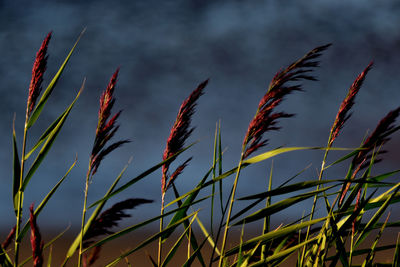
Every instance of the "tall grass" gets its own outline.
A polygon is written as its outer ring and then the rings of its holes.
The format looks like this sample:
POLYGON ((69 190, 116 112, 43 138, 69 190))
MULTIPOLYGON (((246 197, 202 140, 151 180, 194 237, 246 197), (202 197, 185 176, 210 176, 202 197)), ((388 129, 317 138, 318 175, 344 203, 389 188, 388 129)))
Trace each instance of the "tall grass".
MULTIPOLYGON (((137 245, 125 247, 122 253, 116 256, 104 266, 124 265, 131 266, 128 256, 134 259, 135 253, 152 244, 158 244, 157 255, 148 255, 148 266, 172 266, 179 250, 187 250, 186 257, 180 264, 184 266, 284 266, 289 258, 296 261, 296 266, 399 266, 400 241, 387 245, 378 245, 382 234, 389 227, 398 227, 400 222, 391 220, 387 210, 400 200, 400 183, 390 182, 389 178, 396 176, 400 170, 372 175, 372 170, 381 159, 387 143, 400 128, 396 121, 400 113, 400 107, 394 109, 379 121, 374 131, 353 148, 340 148, 332 146, 349 120, 356 97, 372 68, 372 62, 357 76, 340 106, 331 128, 327 130, 328 140, 326 146, 268 148, 268 132, 280 130, 279 121, 294 115, 278 109, 280 105, 292 93, 303 90, 300 82, 316 80, 314 72, 323 53, 329 48, 329 44, 315 48, 279 72, 274 76, 259 103, 242 142, 238 162, 233 169, 223 170, 224 157, 220 121, 216 128, 211 166, 206 166, 203 174, 191 174, 197 183, 189 192, 180 193, 176 185, 186 166, 191 163, 192 157, 181 160, 179 156, 184 152, 196 149, 196 143, 189 143, 190 136, 193 131, 192 116, 201 101, 200 97, 205 93, 208 79, 201 83, 184 99, 173 124, 161 159, 140 174, 127 180, 121 185, 126 166, 108 187, 103 197, 91 204, 87 202, 90 184, 95 181, 94 176, 101 168, 100 163, 119 147, 129 142, 128 138, 111 142, 119 127, 117 123, 121 111, 113 113, 113 108, 118 105, 114 97, 119 70, 115 71, 101 96, 97 122, 87 173, 81 175, 84 188, 81 222, 80 228, 65 255, 62 266, 90 266, 96 264, 105 252, 101 249, 104 244, 111 242, 118 243, 118 239, 149 225, 159 224, 159 230, 143 240, 136 240, 137 245), (325 152, 316 178, 295 183, 296 176, 283 182, 278 187, 272 187, 274 172, 272 166, 268 184, 257 192, 241 198, 235 196, 240 187, 239 178, 246 168, 273 159, 276 155, 302 150, 319 150, 325 152), (161 174, 160 196, 118 200, 119 193, 146 179, 154 172, 161 174), (157 198, 161 200, 160 215, 144 220, 139 223, 117 230, 120 220, 130 216, 127 211, 150 202, 157 198), (306 210, 291 222, 272 230, 270 220, 276 218, 278 213, 308 199, 314 200, 310 210, 306 210), (348 164, 348 171, 336 180, 328 179, 324 174, 327 169, 335 168, 340 164, 348 164), (375 256, 378 251, 387 251, 393 253, 393 258, 383 262, 375 256), (330 150, 340 150, 348 152, 344 157, 327 160, 330 150), (244 233, 250 229, 254 232, 255 225, 259 225, 258 235, 247 237, 244 233), (230 233, 234 227, 242 230, 239 240, 230 233), (315 212, 318 201, 325 208, 320 216, 315 212), (272 202, 272 196, 283 196, 281 201, 272 202), (172 194, 173 200, 166 202, 165 194, 172 194), (105 209, 109 202, 116 202, 110 208, 105 209), (203 221, 210 216, 209 224, 203 221)), ((43 132, 39 137, 30 135, 30 130, 40 116, 81 36, 81 34, 58 71, 42 93, 42 85, 51 33, 46 36, 36 55, 34 62, 25 115, 22 144, 18 144, 14 125, 12 137, 13 157, 13 184, 10 204, 14 207, 15 225, 1 244, 0 261, 1 266, 21 266, 28 264, 35 266, 51 265, 52 251, 44 251, 61 235, 45 243, 36 220, 75 166, 76 160, 37 206, 30 205, 28 220, 24 220, 24 194, 32 178, 46 157, 84 88, 84 82, 73 100, 43 132), (25 242, 30 227, 32 256, 24 259, 20 252, 21 243, 25 242), (31 148, 27 147, 29 137, 37 141, 31 148), (35 157, 30 166, 26 165, 29 157, 35 157)))

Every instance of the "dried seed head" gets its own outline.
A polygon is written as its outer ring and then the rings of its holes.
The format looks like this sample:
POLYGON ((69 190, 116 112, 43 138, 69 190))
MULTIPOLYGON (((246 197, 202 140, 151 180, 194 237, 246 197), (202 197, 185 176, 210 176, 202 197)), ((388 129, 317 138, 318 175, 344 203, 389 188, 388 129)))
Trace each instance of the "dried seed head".
POLYGON ((373 62, 370 62, 368 66, 364 70, 356 79, 351 86, 346 96, 341 105, 337 114, 333 125, 331 129, 331 137, 329 141, 329 145, 330 147, 338 135, 344 124, 349 118, 352 114, 348 114, 354 104, 354 100, 362 85, 364 81, 365 77, 371 68, 372 68, 373 62))
POLYGON ((5 249, 9 246, 11 242, 15 237, 16 226, 14 226, 9 233, 7 237, 4 242, 3 242, 1 246, 2 246, 4 250, 5 249))
POLYGON ((27 115, 29 116, 34 108, 38 97, 42 89, 43 76, 46 69, 47 61, 48 56, 46 55, 49 42, 51 38, 52 32, 49 32, 42 44, 36 55, 35 61, 33 65, 32 72, 32 76, 29 88, 29 94, 27 104, 27 115))
POLYGON ((41 235, 38 227, 36 221, 36 217, 34 214, 34 206, 33 203, 30 207, 30 216, 31 236, 32 255, 33 261, 33 266, 36 267, 41 267, 43 264, 43 249, 44 243, 41 239, 41 235))
MULTIPOLYGON (((198 98, 204 93, 204 89, 209 81, 205 79, 205 81, 198 85, 198 87, 190 94, 188 98, 183 101, 180 108, 175 122, 170 132, 163 155, 163 161, 171 157, 184 148, 185 142, 192 132, 194 128, 190 128, 191 120, 192 115, 194 114, 198 98)), ((164 195, 167 188, 168 179, 168 172, 171 161, 166 163, 162 167, 162 171, 161 190, 164 195)))
POLYGON ((258 109, 253 119, 250 123, 243 142, 243 147, 245 147, 243 158, 247 158, 251 154, 260 148, 266 145, 268 141, 267 139, 261 139, 264 133, 271 130, 278 130, 281 128, 276 125, 280 118, 286 118, 294 116, 283 112, 275 112, 274 109, 280 104, 284 97, 294 91, 301 91, 301 84, 288 85, 289 82, 304 80, 316 80, 316 78, 308 74, 314 68, 318 66, 318 61, 313 60, 320 56, 322 51, 328 48, 330 44, 313 49, 303 57, 275 75, 269 86, 267 92, 259 102, 258 109))
POLYGON ((91 154, 90 165, 90 171, 92 176, 96 173, 99 166, 104 157, 110 153, 117 148, 126 143, 131 142, 128 140, 121 140, 114 143, 106 147, 107 142, 114 136, 119 127, 116 122, 121 113, 121 110, 111 117, 112 108, 115 102, 113 95, 119 71, 119 67, 112 76, 108 85, 106 89, 102 94, 100 98, 100 104, 98 118, 98 123, 96 131, 96 135, 94 143, 91 154))
POLYGON ((137 198, 133 198, 123 201, 119 202, 115 204, 110 208, 106 210, 102 213, 100 215, 91 225, 84 237, 84 246, 85 248, 94 242, 93 239, 99 236, 107 234, 112 234, 111 228, 118 226, 119 221, 126 217, 130 217, 130 215, 124 212, 127 210, 132 209, 141 204, 154 202, 152 200, 137 198))

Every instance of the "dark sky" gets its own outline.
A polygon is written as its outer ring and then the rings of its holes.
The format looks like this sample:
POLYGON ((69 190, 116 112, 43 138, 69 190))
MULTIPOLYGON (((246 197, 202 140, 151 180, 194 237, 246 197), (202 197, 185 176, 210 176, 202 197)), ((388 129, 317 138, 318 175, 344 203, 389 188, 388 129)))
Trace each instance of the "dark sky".
MULTIPOLYGON (((46 34, 53 30, 53 36, 48 50, 49 58, 44 84, 47 85, 82 29, 88 27, 41 118, 32 130, 28 145, 32 145, 49 123, 56 118, 73 99, 83 80, 87 78, 86 87, 46 160, 32 179, 25 197, 26 208, 31 201, 39 204, 43 197, 66 171, 77 153, 78 164, 43 213, 42 224, 65 226, 70 222, 77 225, 80 219, 85 174, 96 128, 99 96, 117 67, 121 69, 115 94, 116 98, 115 110, 124 109, 119 121, 120 129, 116 138, 130 138, 132 142, 110 155, 102 164, 89 191, 89 203, 101 196, 132 155, 133 161, 125 175, 125 181, 161 161, 163 149, 180 104, 201 81, 210 78, 210 82, 199 102, 192 124, 197 127, 189 141, 201 141, 181 158, 195 157, 176 184, 182 193, 189 190, 210 167, 215 123, 221 119, 223 145, 226 149, 224 171, 233 167, 239 159, 242 139, 259 101, 275 73, 313 48, 328 43, 334 44, 321 58, 321 66, 315 73, 320 82, 304 82, 305 92, 289 96, 280 109, 290 113, 297 113, 296 117, 281 121, 282 131, 268 134, 271 143, 263 151, 279 146, 325 146, 329 130, 339 106, 353 80, 373 59, 375 64, 357 98, 353 115, 335 145, 357 147, 368 129, 372 130, 380 119, 390 110, 400 105, 399 79, 400 75, 400 3, 396 1, 365 2, 361 1, 200 1, 100 1, 12 1, 0 0, 0 90, 1 146, 0 159, 0 226, 8 229, 14 222, 11 200, 11 129, 13 114, 16 113, 16 127, 18 140, 21 145, 24 112, 34 56, 46 34), (66 210, 67 206, 77 207, 72 211, 66 210)), ((275 187, 311 163, 311 167, 300 179, 316 179, 316 170, 320 165, 323 153, 313 151, 276 157, 275 163, 274 182, 275 187)), ((158 215, 160 203, 160 170, 117 198, 122 200, 128 197, 144 197, 154 199, 155 203, 136 210, 145 216, 158 215)), ((260 192, 266 185, 270 161, 244 171, 239 182, 239 196, 260 192)), ((400 148, 399 135, 390 142, 389 152, 379 171, 394 170, 399 158, 395 151, 400 148)), ((345 173, 344 166, 328 174, 336 177, 345 173)), ((334 160, 339 154, 332 153, 330 160, 334 160)))

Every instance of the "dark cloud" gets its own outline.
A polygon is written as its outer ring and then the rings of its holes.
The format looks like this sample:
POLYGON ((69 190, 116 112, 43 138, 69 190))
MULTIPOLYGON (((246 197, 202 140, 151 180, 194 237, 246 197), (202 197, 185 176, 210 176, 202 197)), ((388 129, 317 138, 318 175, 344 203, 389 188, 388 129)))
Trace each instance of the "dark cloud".
MULTIPOLYGON (((194 155, 193 161, 179 180, 181 191, 187 190, 196 183, 194 174, 204 173, 209 167, 215 123, 221 118, 224 146, 228 147, 225 166, 230 167, 238 161, 240 144, 258 102, 270 80, 277 71, 316 46, 331 42, 333 46, 323 55, 321 66, 316 72, 320 82, 303 84, 306 91, 289 97, 281 108, 291 113, 298 113, 296 117, 282 122, 283 129, 278 133, 270 133, 270 148, 282 145, 300 145, 321 146, 325 144, 328 132, 340 103, 354 79, 372 59, 375 63, 374 68, 368 76, 357 100, 354 114, 338 140, 339 144, 350 146, 358 145, 367 129, 373 129, 380 118, 399 105, 398 77, 400 33, 397 29, 400 22, 400 4, 396 1, 366 4, 362 1, 333 2, 329 1, 177 1, 0 1, 0 75, 2 151, 0 155, 2 189, 0 214, 12 214, 9 190, 11 186, 11 128, 13 113, 17 113, 17 133, 20 140, 31 68, 36 51, 47 32, 52 30, 54 35, 49 48, 49 64, 45 79, 46 84, 56 71, 81 30, 88 28, 47 106, 47 111, 32 132, 31 145, 43 130, 72 100, 84 77, 87 77, 86 88, 45 164, 39 170, 28 189, 26 201, 38 201, 65 172, 77 153, 79 163, 56 197, 54 202, 44 213, 47 217, 67 203, 80 207, 86 169, 91 145, 94 137, 99 96, 115 69, 120 65, 121 69, 116 91, 116 109, 123 109, 118 137, 132 139, 132 143, 109 156, 101 166, 90 191, 91 200, 99 198, 132 154, 134 159, 126 178, 131 177, 160 161, 165 142, 182 100, 204 79, 211 78, 205 94, 200 100, 193 122, 197 127, 191 140, 201 139, 200 145, 187 154, 194 155)), ((317 153, 307 153, 305 157, 295 154, 277 158, 276 184, 313 162, 315 167, 307 175, 314 175, 322 156, 317 153)), ((158 210, 157 196, 160 192, 160 172, 125 193, 136 197, 153 196, 155 200, 154 209, 158 210)), ((243 174, 241 182, 244 188, 242 195, 264 186, 268 163, 243 174)), ((74 223, 79 221, 80 212, 79 208, 64 215, 74 223)), ((10 225, 13 221, 11 216, 1 223, 10 225)), ((66 222, 61 216, 54 221, 66 222)))

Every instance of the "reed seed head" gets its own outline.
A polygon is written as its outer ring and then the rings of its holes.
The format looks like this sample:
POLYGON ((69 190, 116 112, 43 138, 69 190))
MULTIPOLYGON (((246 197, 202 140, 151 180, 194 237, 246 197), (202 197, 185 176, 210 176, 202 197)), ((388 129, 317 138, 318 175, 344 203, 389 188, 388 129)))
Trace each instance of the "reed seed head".
POLYGON ((27 104, 27 115, 29 116, 34 108, 38 97, 42 89, 43 76, 46 69, 48 55, 47 57, 47 50, 49 42, 51 38, 52 32, 49 32, 43 42, 36 55, 32 70, 32 76, 29 88, 29 94, 27 104))
POLYGON ((41 267, 43 264, 43 250, 44 242, 42 241, 40 232, 36 222, 36 217, 34 213, 34 207, 33 203, 30 207, 30 217, 31 237, 31 244, 32 250, 33 266, 36 267, 41 267))
POLYGON ((265 132, 273 130, 278 130, 281 128, 276 124, 280 118, 286 118, 291 117, 294 115, 283 112, 275 112, 275 108, 281 103, 285 96, 295 91, 301 91, 302 89, 300 84, 288 84, 291 82, 306 80, 316 80, 316 78, 309 74, 313 68, 318 67, 319 62, 314 60, 321 55, 321 52, 328 48, 330 44, 318 47, 312 50, 300 59, 290 65, 285 69, 278 72, 272 80, 266 93, 260 101, 258 107, 256 114, 250 123, 243 142, 243 147, 245 147, 243 158, 247 158, 251 154, 267 144, 268 140, 262 138, 265 132))
POLYGON ((327 146, 332 146, 332 144, 338 135, 343 126, 346 121, 350 118, 351 114, 348 114, 354 104, 355 98, 361 87, 369 70, 372 68, 373 62, 370 62, 361 74, 360 73, 351 86, 345 98, 341 104, 333 125, 331 129, 331 137, 329 141, 329 145, 327 146))
POLYGON ((98 123, 96 131, 96 135, 92 151, 90 160, 91 164, 90 168, 92 177, 96 173, 99 166, 104 157, 110 153, 117 148, 126 143, 131 142, 128 140, 121 140, 114 143, 106 147, 107 142, 111 139, 119 128, 116 122, 122 111, 119 111, 111 117, 112 108, 115 102, 115 99, 113 95, 115 88, 118 75, 119 71, 118 67, 112 76, 108 85, 106 89, 102 94, 100 98, 100 104, 98 116, 98 123))
MULTIPOLYGON (((190 126, 193 113, 194 114, 198 98, 204 93, 204 89, 208 83, 208 79, 203 82, 199 84, 197 88, 184 100, 180 107, 175 123, 171 129, 170 134, 167 140, 166 147, 163 154, 163 161, 171 157, 184 148, 185 142, 190 135, 194 129, 190 126)), ((168 172, 171 161, 166 163, 162 167, 162 171, 161 190, 163 194, 166 192, 169 182, 168 172)), ((181 173, 186 164, 184 164, 181 171, 178 173, 181 173)))
POLYGON ((154 202, 151 200, 139 198, 132 198, 116 203, 110 208, 106 210, 102 213, 99 216, 91 225, 84 237, 85 242, 83 247, 88 247, 92 243, 93 243, 92 239, 106 234, 111 234, 114 232, 110 229, 118 225, 118 222, 124 218, 131 217, 129 214, 125 213, 125 209, 126 210, 132 209, 141 204, 154 202))

